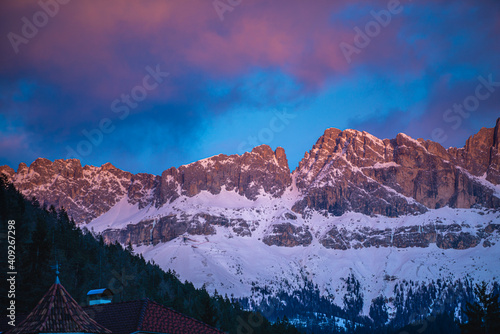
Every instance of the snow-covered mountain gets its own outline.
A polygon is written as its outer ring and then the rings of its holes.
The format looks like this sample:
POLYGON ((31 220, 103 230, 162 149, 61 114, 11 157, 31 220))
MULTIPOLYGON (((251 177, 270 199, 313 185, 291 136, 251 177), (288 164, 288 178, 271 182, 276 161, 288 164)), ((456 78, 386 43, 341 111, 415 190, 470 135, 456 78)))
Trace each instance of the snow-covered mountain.
MULTIPOLYGON (((263 196, 254 202, 230 192, 213 195, 204 191, 191 198, 183 198, 161 208, 145 208, 139 213, 125 201, 86 226, 104 235, 107 241, 132 242, 135 250, 149 260, 153 260, 163 268, 175 270, 181 278, 191 281, 197 286, 207 285, 207 289, 239 298, 251 296, 257 303, 263 296, 255 293, 254 287, 268 287, 272 293, 299 290, 309 281, 318 285, 321 292, 335 297, 335 302, 342 306, 344 280, 351 272, 361 283, 365 300, 365 315, 370 305, 370 301, 380 295, 390 296, 397 281, 423 281, 457 279, 469 276, 474 279, 491 281, 500 279, 500 268, 496 265, 500 260, 500 210, 442 208, 429 210, 422 215, 410 215, 392 218, 378 215, 372 217, 359 213, 349 212, 337 217, 314 213, 306 218, 294 214, 281 199, 263 196), (133 211, 135 216, 124 214, 133 211)), ((292 190, 283 195, 292 204, 294 197, 292 190)))
POLYGON ((311 282, 317 285, 320 292, 341 306, 346 277, 352 274, 360 281, 365 301, 363 313, 368 314, 371 300, 380 295, 391 296, 395 285, 403 280, 422 281, 460 279, 468 276, 475 280, 499 280, 500 267, 495 265, 500 259, 500 118, 494 128, 484 128, 468 139, 464 147, 445 149, 437 143, 400 134, 394 139, 379 139, 365 132, 350 130, 327 129, 310 151, 306 153, 296 170, 291 173, 284 150, 260 146, 242 155, 219 155, 165 171, 161 175, 133 174, 119 170, 109 163, 100 167, 82 166, 78 160, 57 160, 37 159, 29 168, 21 163, 16 171, 6 165, 0 168, 20 191, 46 205, 63 206, 81 226, 101 235, 109 242, 131 243, 137 253, 167 269, 174 269, 181 277, 199 286, 205 284, 209 290, 241 298, 250 297, 254 304, 267 297, 257 287, 266 287, 267 294, 298 290, 311 282))

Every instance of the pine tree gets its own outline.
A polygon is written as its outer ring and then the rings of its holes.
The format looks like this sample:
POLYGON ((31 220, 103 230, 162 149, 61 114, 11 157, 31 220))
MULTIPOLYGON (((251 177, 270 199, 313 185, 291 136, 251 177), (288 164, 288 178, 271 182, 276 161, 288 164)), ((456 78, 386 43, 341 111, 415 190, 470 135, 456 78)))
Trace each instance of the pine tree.
POLYGON ((346 281, 346 293, 344 296, 343 301, 345 310, 348 316, 349 321, 348 328, 351 332, 354 331, 355 325, 355 320, 361 311, 363 307, 363 294, 362 294, 359 281, 355 277, 351 272, 346 281))
MULTIPOLYGON (((235 299, 223 298, 216 293, 212 298, 204 288, 196 289, 191 282, 182 283, 173 271, 164 272, 158 265, 146 261, 142 255, 134 255, 130 248, 126 249, 119 243, 106 244, 100 235, 95 238, 89 231, 80 229, 63 209, 59 210, 52 206, 48 209, 42 207, 34 200, 28 200, 10 184, 5 176, 0 175, 0 217, 3 221, 14 220, 16 229, 16 268, 18 272, 16 284, 16 310, 20 313, 29 313, 54 282, 54 273, 50 268, 56 261, 62 265, 60 280, 76 301, 82 304, 86 301, 86 292, 91 289, 105 287, 116 289, 114 302, 149 298, 188 315, 205 321, 218 327, 225 332, 233 334, 238 333, 238 317, 247 320, 251 314, 257 319, 263 317, 243 310, 235 299)), ((252 329, 254 334, 267 333, 276 333, 267 319, 263 318, 261 325, 252 329)), ((298 333, 294 326, 286 322, 285 330, 279 334, 298 333)), ((8 298, 0 298, 0 308, 6 310, 8 298)), ((0 290, 7 291, 7 280, 0 280, 0 290)), ((0 233, 7 235, 6 224, 0 224, 0 233)), ((7 255, 7 242, 2 242, 0 247, 7 255)))
POLYGON ((51 244, 49 240, 48 233, 49 235, 47 224, 45 220, 41 217, 37 217, 35 229, 31 236, 32 242, 29 247, 29 254, 31 261, 32 259, 31 266, 30 275, 33 277, 40 277, 43 268, 48 266, 48 262, 50 258, 51 248, 51 244))
POLYGON ((133 247, 131 243, 131 241, 129 241, 127 245, 126 250, 129 254, 134 254, 134 251, 133 247))
POLYGON ((476 295, 476 301, 472 303, 467 303, 466 308, 464 312, 467 317, 467 322, 459 326, 461 327, 462 333, 467 334, 491 334, 500 333, 500 313, 498 295, 493 292, 487 293, 488 284, 485 281, 480 284, 476 284, 474 291, 476 295))
POLYGON ((369 314, 373 321, 374 321, 375 327, 380 327, 384 325, 387 321, 388 319, 388 313, 386 304, 383 296, 378 296, 378 297, 372 300, 372 304, 370 308, 369 314))
POLYGON ((213 302, 211 299, 209 294, 206 289, 204 284, 200 290, 200 293, 197 304, 197 311, 199 319, 205 323, 215 327, 217 320, 216 313, 213 307, 213 302))

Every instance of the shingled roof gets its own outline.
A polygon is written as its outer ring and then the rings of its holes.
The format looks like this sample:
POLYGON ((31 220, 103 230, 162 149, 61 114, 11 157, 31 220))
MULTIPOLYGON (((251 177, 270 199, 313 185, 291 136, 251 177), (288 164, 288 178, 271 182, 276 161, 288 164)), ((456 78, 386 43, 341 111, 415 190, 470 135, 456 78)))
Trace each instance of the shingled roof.
POLYGON ((222 332, 208 325, 148 299, 134 301, 96 305, 84 307, 84 309, 95 321, 109 329, 115 334, 128 334, 136 332, 158 333, 179 334, 221 334, 222 332))
POLYGON ((97 334, 112 333, 111 331, 100 325, 87 314, 70 295, 61 284, 57 283, 52 285, 48 291, 29 315, 19 324, 5 334, 15 334, 19 333, 26 334, 51 333, 93 333, 97 334))

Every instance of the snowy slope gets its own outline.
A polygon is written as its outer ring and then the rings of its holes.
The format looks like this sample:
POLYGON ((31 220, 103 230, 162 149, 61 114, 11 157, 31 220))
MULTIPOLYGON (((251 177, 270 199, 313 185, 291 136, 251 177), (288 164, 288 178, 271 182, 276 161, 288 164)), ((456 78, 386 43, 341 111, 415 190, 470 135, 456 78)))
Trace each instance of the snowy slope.
POLYGON ((123 200, 110 210, 86 226, 98 233, 110 229, 123 229, 129 224, 136 224, 144 220, 170 215, 185 215, 192 216, 203 213, 251 222, 252 236, 239 236, 229 227, 215 226, 215 235, 181 235, 165 243, 134 245, 135 252, 167 269, 174 269, 182 280, 192 281, 198 288, 205 284, 208 290, 239 297, 252 297, 252 285, 271 287, 272 291, 301 289, 306 278, 318 285, 322 293, 335 296, 335 302, 341 305, 343 296, 342 279, 353 273, 361 283, 365 300, 363 313, 367 314, 371 299, 381 295, 390 296, 397 281, 403 280, 424 281, 471 276, 475 280, 497 280, 500 276, 500 267, 493 264, 500 261, 499 235, 497 230, 488 236, 492 247, 484 247, 482 242, 475 247, 464 249, 440 249, 433 242, 426 248, 367 247, 343 250, 325 248, 320 241, 331 228, 353 232, 365 229, 380 230, 419 226, 419 230, 434 224, 445 226, 456 224, 461 225, 462 231, 477 235, 489 224, 500 223, 500 212, 493 210, 443 208, 429 211, 421 215, 390 218, 383 216, 368 216, 358 213, 350 212, 338 217, 312 212, 304 218, 300 216, 293 220, 287 219, 286 214, 293 214, 289 209, 300 195, 292 185, 279 200, 262 194, 254 202, 231 191, 223 191, 217 196, 204 191, 193 197, 182 196, 173 202, 157 208, 151 206, 141 209, 123 200), (313 235, 312 242, 307 246, 285 247, 264 244, 263 239, 269 233, 272 226, 283 222, 304 227, 313 235))

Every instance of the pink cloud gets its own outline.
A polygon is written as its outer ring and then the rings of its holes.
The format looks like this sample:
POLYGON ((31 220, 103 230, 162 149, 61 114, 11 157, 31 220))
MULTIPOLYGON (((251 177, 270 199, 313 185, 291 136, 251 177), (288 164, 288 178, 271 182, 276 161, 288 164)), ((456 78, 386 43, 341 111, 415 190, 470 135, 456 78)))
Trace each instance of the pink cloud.
MULTIPOLYGON (((59 11, 29 44, 20 46, 21 51, 17 58, 18 64, 28 64, 35 68, 62 68, 68 74, 66 78, 55 70, 48 79, 59 80, 59 84, 69 86, 74 78, 101 77, 100 84, 88 88, 94 95, 118 94, 128 87, 124 84, 136 81, 144 69, 128 62, 133 54, 123 55, 121 49, 133 49, 137 44, 136 54, 146 53, 174 67, 185 66, 192 70, 206 71, 215 77, 222 75, 230 76, 247 71, 253 66, 266 67, 279 66, 302 79, 314 82, 324 80, 329 73, 346 70, 347 66, 338 49, 338 44, 348 32, 333 27, 329 21, 330 12, 342 4, 320 1, 305 5, 302 1, 293 1, 269 3, 262 1, 243 3, 226 14, 226 19, 221 22, 211 3, 206 1, 174 2, 154 1, 137 3, 129 1, 125 7, 112 0, 95 5, 89 2, 72 2, 60 7, 59 11)), ((20 29, 22 16, 28 16, 40 9, 37 4, 21 5, 12 6, 11 21, 7 24, 15 31, 20 29)))
MULTIPOLYGON (((363 20, 353 22, 333 21, 332 16, 353 3, 346 0, 333 2, 325 0, 306 2, 299 0, 275 1, 244 1, 224 16, 224 21, 220 21, 211 1, 196 0, 190 1, 153 1, 135 2, 107 1, 98 3, 73 1, 61 7, 59 12, 28 45, 22 45, 18 56, 7 56, 16 65, 0 65, 0 69, 7 70, 17 66, 32 69, 44 69, 48 80, 69 88, 82 89, 81 85, 75 85, 75 80, 94 82, 84 88, 88 95, 103 98, 121 94, 143 77, 145 66, 161 62, 174 74, 182 76, 186 71, 199 72, 213 78, 239 76, 256 67, 277 67, 294 76, 307 87, 317 87, 336 75, 343 75, 361 66, 373 66, 380 69, 403 68, 407 72, 420 73, 427 64, 428 57, 419 46, 430 47, 424 40, 415 47, 409 47, 407 41, 399 38, 400 31, 410 24, 403 13, 393 17, 392 22, 382 30, 360 54, 353 55, 353 62, 348 64, 339 47, 340 42, 353 43, 355 25, 361 28, 371 19, 370 8, 385 9, 388 1, 358 3, 362 13, 365 3, 369 3, 363 20)), ((31 15, 40 8, 37 3, 9 2, 9 15, 4 25, 15 31, 20 31, 21 17, 31 15)), ((173 94, 176 88, 165 85, 163 94, 173 94)))

